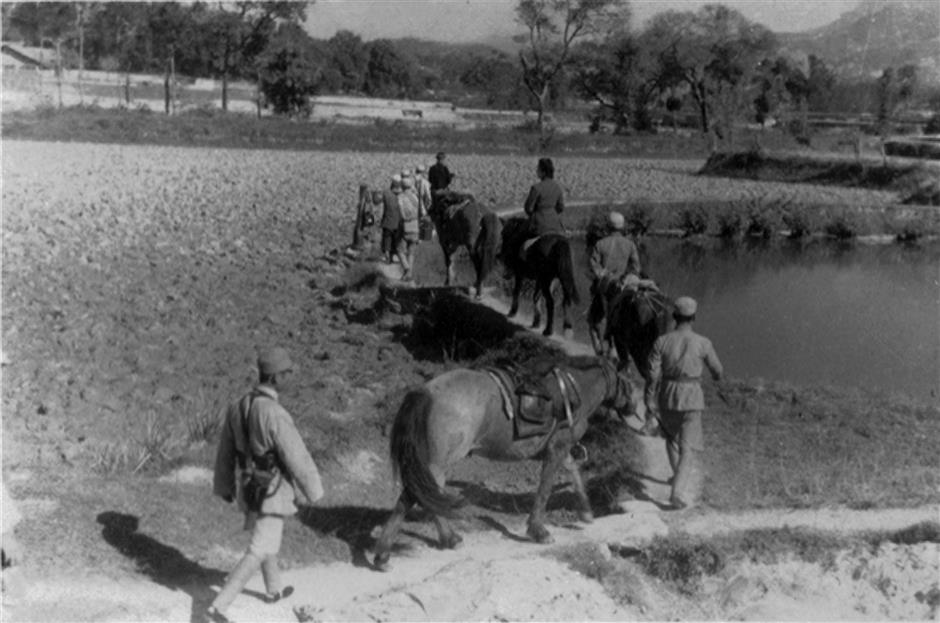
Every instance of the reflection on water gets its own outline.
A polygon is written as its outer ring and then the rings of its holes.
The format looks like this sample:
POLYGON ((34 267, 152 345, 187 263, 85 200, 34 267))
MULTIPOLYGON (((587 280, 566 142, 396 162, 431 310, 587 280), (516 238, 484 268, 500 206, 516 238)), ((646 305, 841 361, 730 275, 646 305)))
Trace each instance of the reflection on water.
MULTIPOLYGON (((697 329, 712 339, 729 376, 743 378, 759 377, 798 383, 872 387, 901 392, 924 399, 940 397, 940 243, 916 246, 837 243, 826 241, 748 241, 733 243, 713 240, 691 241, 658 238, 645 240, 640 246, 644 268, 670 296, 691 295, 701 303, 697 329)), ((583 244, 576 244, 575 257, 580 289, 586 300, 588 291, 587 260, 583 244)), ((586 305, 576 313, 576 336, 587 341, 586 305)), ((427 244, 421 254, 435 265, 441 262, 436 245, 427 244)), ((464 261, 460 271, 462 283, 469 281, 472 272, 464 261)))
POLYGON ((673 240, 654 240, 643 245, 645 264, 651 275, 674 297, 685 293, 700 300, 699 330, 712 338, 730 376, 757 377, 801 383, 831 383, 836 385, 875 387, 926 398, 940 393, 940 245, 916 247, 835 243, 824 241, 727 244, 719 242, 696 243, 673 240))

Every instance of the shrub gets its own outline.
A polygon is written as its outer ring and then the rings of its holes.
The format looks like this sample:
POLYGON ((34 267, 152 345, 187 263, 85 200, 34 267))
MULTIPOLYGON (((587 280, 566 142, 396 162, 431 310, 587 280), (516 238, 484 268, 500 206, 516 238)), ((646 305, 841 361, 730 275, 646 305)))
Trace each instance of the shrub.
POLYGON ((926 124, 924 130, 924 134, 940 134, 940 112, 933 114, 926 124))
POLYGON ((680 590, 691 593, 698 587, 702 577, 718 574, 726 565, 725 555, 713 544, 689 536, 684 533, 674 537, 658 537, 643 551, 641 562, 647 573, 664 581, 670 582, 678 586, 680 590))
POLYGON ((840 240, 845 240, 853 238, 857 236, 859 232, 859 225, 858 218, 848 211, 843 209, 837 212, 830 212, 824 225, 823 230, 827 235, 840 240))
POLYGON ((700 206, 685 208, 679 212, 677 219, 677 226, 684 231, 686 236, 702 234, 707 231, 709 223, 709 216, 707 211, 700 206))
POLYGON ((648 205, 638 204, 630 207, 625 215, 627 231, 634 236, 638 236, 645 235, 652 227, 654 220, 652 207, 648 205))
POLYGON ((741 233, 743 226, 743 217, 740 210, 737 206, 730 206, 720 212, 717 216, 718 235, 723 238, 732 238, 736 237, 741 233))
POLYGON ((764 238, 770 238, 777 229, 779 220, 776 216, 773 206, 753 206, 749 211, 748 216, 747 235, 764 238))
POLYGON ((816 224, 815 220, 807 209, 795 208, 783 214, 782 221, 785 227, 789 229, 789 238, 801 238, 809 235, 816 230, 816 224))

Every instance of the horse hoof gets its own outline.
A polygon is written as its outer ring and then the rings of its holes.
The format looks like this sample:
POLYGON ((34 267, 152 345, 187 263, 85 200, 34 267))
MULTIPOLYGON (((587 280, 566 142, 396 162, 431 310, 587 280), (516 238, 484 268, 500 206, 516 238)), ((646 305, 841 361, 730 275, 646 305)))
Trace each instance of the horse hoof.
POLYGON ((569 327, 565 329, 563 334, 566 340, 571 340, 573 339, 573 329, 569 327))
POLYGON ((388 572, 390 567, 389 562, 390 556, 387 552, 386 554, 377 554, 373 561, 373 569, 377 571, 384 572, 388 572))
POLYGON ((511 310, 507 313, 507 317, 509 318, 513 318, 516 315, 517 311, 515 310, 511 310))
POLYGON ((594 523, 594 514, 590 511, 581 511, 578 515, 579 519, 582 523, 589 524, 594 523))
MULTIPOLYGON (((553 333, 551 329, 547 328, 548 329, 543 330, 542 335, 545 337, 551 337, 553 333)), ((537 327, 532 327, 535 328, 537 327)))
POLYGON ((446 539, 442 543, 442 547, 446 549, 456 549, 460 547, 463 542, 463 538, 457 534, 453 534, 450 538, 446 539))
POLYGON ((538 526, 528 526, 527 534, 533 541, 539 544, 550 544, 554 542, 554 539, 545 527, 540 525, 538 526))

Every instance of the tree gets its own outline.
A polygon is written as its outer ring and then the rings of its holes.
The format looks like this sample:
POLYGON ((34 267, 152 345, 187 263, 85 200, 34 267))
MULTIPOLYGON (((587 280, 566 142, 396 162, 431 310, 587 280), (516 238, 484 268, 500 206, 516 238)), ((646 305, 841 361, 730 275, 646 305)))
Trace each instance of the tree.
POLYGON ((260 89, 276 114, 308 116, 312 110, 310 98, 317 91, 319 82, 318 75, 317 51, 309 36, 299 25, 287 24, 280 28, 259 59, 260 73, 260 89))
POLYGON ((494 52, 488 55, 473 55, 461 73, 459 79, 460 84, 468 89, 480 92, 484 95, 486 105, 491 107, 506 108, 518 107, 524 100, 524 95, 520 99, 520 88, 524 89, 518 67, 509 56, 501 52, 494 52))
POLYGON ((210 44, 212 63, 222 81, 222 110, 228 110, 228 83, 231 76, 247 76, 256 77, 258 71, 255 61, 265 48, 279 22, 298 23, 305 21, 307 2, 272 2, 252 2, 218 3, 214 10, 207 13, 205 26, 210 44))
POLYGON ((346 93, 357 93, 362 91, 365 82, 369 59, 369 50, 358 35, 346 30, 337 32, 327 43, 330 56, 328 71, 332 74, 328 79, 331 89, 346 93))
POLYGON ((413 74, 414 70, 413 62, 398 53, 393 43, 388 40, 380 39, 370 43, 368 57, 366 77, 364 87, 366 93, 373 96, 390 97, 411 97, 414 86, 413 74))
POLYGON ((781 113, 794 109, 800 111, 800 122, 790 128, 800 136, 805 136, 807 124, 806 116, 808 96, 810 92, 809 80, 800 68, 789 59, 782 56, 773 60, 765 59, 759 64, 756 80, 760 92, 754 100, 755 108, 755 116, 758 123, 763 123, 770 117, 778 117, 781 113))
POLYGON ((661 92, 661 83, 657 67, 646 41, 624 30, 600 42, 586 42, 579 46, 574 55, 576 68, 575 81, 578 90, 582 95, 595 102, 613 118, 615 123, 615 132, 619 133, 629 127, 639 131, 649 130, 652 126, 650 110, 652 104, 661 92))
POLYGON ((516 7, 517 21, 526 28, 527 34, 518 38, 526 45, 518 52, 522 70, 522 80, 530 94, 537 113, 537 128, 543 129, 545 112, 552 88, 558 88, 556 82, 569 62, 573 44, 578 40, 601 36, 628 19, 628 7, 623 0, 520 0, 516 7))
POLYGON ((753 102, 748 93, 758 63, 776 48, 776 40, 772 33, 765 28, 749 21, 740 13, 722 5, 706 5, 697 12, 666 11, 653 18, 647 32, 648 40, 657 42, 657 57, 663 86, 685 85, 697 106, 703 133, 714 132, 717 137, 732 142, 733 119, 753 102))
POLYGON ((836 83, 836 76, 827 65, 824 60, 814 55, 809 55, 808 60, 809 68, 807 88, 808 92, 807 96, 809 108, 815 111, 828 111, 833 89, 836 83))

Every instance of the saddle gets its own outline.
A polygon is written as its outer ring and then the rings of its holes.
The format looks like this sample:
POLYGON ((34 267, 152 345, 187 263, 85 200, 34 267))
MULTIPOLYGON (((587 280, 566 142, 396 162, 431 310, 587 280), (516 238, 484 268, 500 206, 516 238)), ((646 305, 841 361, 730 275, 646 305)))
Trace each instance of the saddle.
POLYGON ((527 260, 527 254, 532 247, 537 244, 551 244, 556 238, 565 238, 566 236, 560 233, 548 233, 526 239, 521 245, 519 253, 519 259, 524 262, 527 260))
POLYGON ((499 388, 503 403, 503 412, 514 423, 514 439, 523 439, 547 434, 556 428, 566 428, 574 425, 574 412, 581 406, 581 398, 579 388, 570 373, 555 365, 547 374, 535 377, 526 374, 519 368, 511 368, 487 367, 483 368, 494 380, 499 388))

